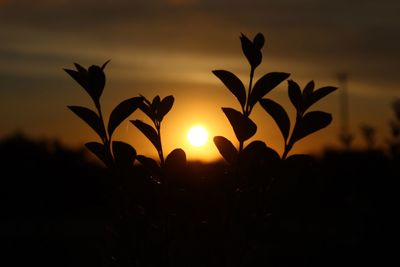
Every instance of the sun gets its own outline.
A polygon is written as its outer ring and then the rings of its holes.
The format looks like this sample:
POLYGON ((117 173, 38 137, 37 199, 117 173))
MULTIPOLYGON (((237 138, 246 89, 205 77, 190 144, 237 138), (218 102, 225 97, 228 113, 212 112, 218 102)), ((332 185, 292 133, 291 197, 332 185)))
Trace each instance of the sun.
POLYGON ((201 126, 197 125, 192 127, 191 127, 189 131, 188 132, 187 137, 191 145, 196 147, 200 147, 206 144, 208 139, 208 134, 205 128, 201 126))

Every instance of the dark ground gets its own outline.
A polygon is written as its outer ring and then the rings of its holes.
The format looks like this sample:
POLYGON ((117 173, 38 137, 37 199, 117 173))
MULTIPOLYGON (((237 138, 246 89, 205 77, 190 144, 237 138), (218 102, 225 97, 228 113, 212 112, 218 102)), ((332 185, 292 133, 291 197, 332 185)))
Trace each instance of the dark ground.
POLYGON ((393 219, 398 211, 396 186, 399 175, 399 159, 388 156, 379 150, 367 151, 326 151, 322 158, 286 166, 286 170, 275 173, 277 169, 268 170, 268 166, 255 172, 244 175, 248 181, 236 191, 232 180, 236 178, 224 163, 204 164, 192 161, 184 175, 171 178, 167 196, 153 180, 149 179, 149 173, 137 166, 117 179, 101 166, 88 160, 85 151, 72 151, 54 142, 46 141, 42 142, 34 141, 20 134, 0 141, 1 178, 0 183, 0 214, 1 266, 168 266, 359 266, 366 265, 385 266, 395 253, 391 242, 395 227, 393 219), (275 179, 273 183, 269 181, 271 177, 275 179))

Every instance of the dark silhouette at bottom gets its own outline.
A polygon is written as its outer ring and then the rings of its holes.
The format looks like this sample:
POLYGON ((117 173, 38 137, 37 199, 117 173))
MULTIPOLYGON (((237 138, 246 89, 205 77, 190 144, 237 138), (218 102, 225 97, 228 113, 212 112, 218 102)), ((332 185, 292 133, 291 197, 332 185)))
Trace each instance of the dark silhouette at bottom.
POLYGON ((1 239, 3 244, 1 264, 5 266, 19 266, 27 264, 46 266, 360 266, 366 264, 382 265, 390 256, 389 240, 391 235, 390 216, 394 212, 397 198, 394 192, 395 180, 398 176, 398 159, 389 157, 380 151, 354 152, 326 151, 322 159, 287 162, 276 170, 274 180, 257 173, 248 173, 246 183, 238 193, 229 189, 234 178, 231 169, 224 163, 205 164, 198 162, 189 162, 185 175, 170 177, 168 195, 158 191, 161 189, 148 179, 148 170, 139 165, 119 175, 119 180, 123 187, 118 190, 113 187, 109 170, 90 162, 83 151, 73 151, 53 142, 46 141, 40 142, 19 135, 1 140, 0 145, 2 167, 1 192, 1 239), (116 213, 120 216, 117 224, 115 220, 116 213))

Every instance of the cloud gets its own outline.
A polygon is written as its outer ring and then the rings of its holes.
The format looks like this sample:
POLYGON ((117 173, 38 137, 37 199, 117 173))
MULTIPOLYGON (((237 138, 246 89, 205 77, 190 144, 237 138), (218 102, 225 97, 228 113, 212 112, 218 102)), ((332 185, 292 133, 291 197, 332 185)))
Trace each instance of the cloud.
MULTIPOLYGON (((383 1, 321 1, 313 0, 301 1, 287 0, 263 1, 259 0, 241 1, 224 1, 166 0, 136 1, 121 0, 117 1, 43 0, 38 1, 18 0, 11 0, 0 8, 0 36, 3 41, 3 48, 20 51, 27 54, 26 60, 49 61, 52 56, 59 58, 82 58, 89 54, 90 58, 115 57, 122 58, 121 54, 153 58, 152 54, 159 55, 159 61, 171 54, 193 55, 193 61, 197 57, 240 58, 241 54, 238 38, 241 31, 251 36, 258 32, 262 32, 266 35, 265 59, 268 66, 281 66, 292 70, 300 75, 311 77, 315 74, 326 77, 342 71, 348 72, 354 79, 377 85, 393 84, 385 88, 395 88, 394 84, 399 82, 397 72, 400 59, 400 37, 396 33, 400 31, 400 24, 396 11, 400 6, 400 2, 387 0, 383 1), (33 50, 44 57, 33 59, 29 55, 33 50)), ((18 56, 14 60, 18 62, 25 60, 18 56)), ((0 60, 5 55, 0 54, 0 60)))

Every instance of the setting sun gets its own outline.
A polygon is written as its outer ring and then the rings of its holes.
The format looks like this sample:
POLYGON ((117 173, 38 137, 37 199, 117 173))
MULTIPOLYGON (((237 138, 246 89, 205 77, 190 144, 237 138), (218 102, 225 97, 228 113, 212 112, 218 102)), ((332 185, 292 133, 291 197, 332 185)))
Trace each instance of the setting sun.
POLYGON ((187 137, 191 145, 196 147, 200 147, 206 144, 208 139, 208 134, 204 127, 197 125, 192 127, 191 127, 189 131, 188 132, 187 137))

